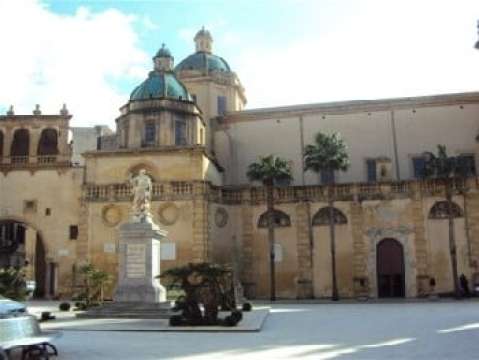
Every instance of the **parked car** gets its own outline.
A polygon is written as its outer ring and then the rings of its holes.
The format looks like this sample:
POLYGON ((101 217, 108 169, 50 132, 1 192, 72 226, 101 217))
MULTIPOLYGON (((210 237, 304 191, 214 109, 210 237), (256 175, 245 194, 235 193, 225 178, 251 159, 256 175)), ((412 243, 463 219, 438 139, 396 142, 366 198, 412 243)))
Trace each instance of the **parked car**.
POLYGON ((0 295, 0 318, 11 317, 25 315, 27 311, 26 305, 22 304, 22 303, 11 300, 0 295))

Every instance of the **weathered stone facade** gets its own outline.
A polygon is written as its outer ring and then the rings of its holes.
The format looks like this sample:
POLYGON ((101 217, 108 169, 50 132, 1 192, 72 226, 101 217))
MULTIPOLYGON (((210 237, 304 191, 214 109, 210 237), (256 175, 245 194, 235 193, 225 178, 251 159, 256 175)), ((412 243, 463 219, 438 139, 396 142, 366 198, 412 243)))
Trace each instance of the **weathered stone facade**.
MULTIPOLYGON (((196 54, 177 72, 183 86, 172 71, 172 56, 160 51, 154 60, 164 65, 152 72, 121 111, 115 133, 100 127, 83 131, 77 128, 78 144, 68 142, 70 116, 64 107, 60 115, 41 115, 38 109, 31 115, 0 115, 0 247, 8 248, 13 229, 26 228, 13 253, 0 258, 5 263, 26 259, 28 277, 36 280, 40 296, 68 296, 78 291, 80 265, 90 262, 116 276, 118 263, 118 228, 128 219, 132 191, 127 179, 143 168, 153 180, 152 212, 155 221, 168 231, 168 240, 162 243, 161 269, 189 262, 211 261, 233 264, 247 296, 261 298, 269 297, 270 259, 267 230, 259 221, 266 210, 265 189, 245 181, 245 167, 259 156, 274 153, 292 161, 294 184, 274 189, 275 208, 284 219, 275 229, 275 249, 277 296, 283 298, 329 298, 332 292, 330 231, 325 211, 331 196, 334 206, 336 270, 340 297, 377 297, 385 286, 396 286, 390 294, 411 297, 450 292, 453 286, 447 220, 434 210, 446 197, 441 182, 415 180, 414 160, 420 151, 433 150, 432 144, 445 143, 453 154, 476 155, 475 135, 479 127, 479 94, 462 94, 420 98, 320 104, 242 111, 247 99, 238 78, 223 60, 211 54, 211 44, 203 44, 218 68, 210 68, 199 62, 206 54, 196 54), (317 175, 303 172, 302 151, 317 131, 340 131, 349 142, 352 169, 332 187, 319 185, 317 175), (385 279, 381 269, 389 259, 401 268, 397 279, 385 279), (379 249, 386 239, 392 241, 400 251, 391 258, 383 259, 379 249), (377 167, 367 174, 366 161, 374 160, 377 167), (163 88, 155 82, 158 77, 171 87, 163 88), (433 277, 437 283, 433 290, 430 285, 433 277), (83 154, 71 154, 76 147, 83 154), (193 101, 185 88, 196 96, 193 101)), ((478 282, 479 240, 479 196, 477 180, 473 172, 464 184, 456 184, 454 229, 459 274, 465 274, 472 282, 478 282)), ((114 281, 106 295, 112 295, 115 285, 114 281)))

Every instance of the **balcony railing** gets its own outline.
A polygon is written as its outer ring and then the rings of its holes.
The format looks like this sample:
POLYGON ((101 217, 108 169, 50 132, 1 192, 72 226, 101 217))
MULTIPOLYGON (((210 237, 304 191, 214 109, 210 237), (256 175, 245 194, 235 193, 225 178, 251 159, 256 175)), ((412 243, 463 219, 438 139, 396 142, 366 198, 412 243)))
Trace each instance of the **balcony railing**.
POLYGON ((69 156, 50 155, 32 156, 23 155, 19 156, 0 157, 0 168, 5 170, 6 169, 33 168, 58 167, 71 166, 71 162, 69 156))
MULTIPOLYGON (((443 182, 439 180, 417 181, 406 181, 379 183, 362 183, 340 184, 332 186, 315 185, 311 186, 301 186, 279 187, 274 189, 274 203, 292 203, 300 201, 310 201, 325 202, 331 198, 335 201, 360 201, 402 198, 409 196, 413 193, 420 193, 424 196, 443 196, 445 190, 443 182)), ((154 182, 152 190, 153 200, 185 200, 200 196, 215 203, 232 204, 248 203, 253 204, 264 204, 266 200, 266 191, 264 187, 255 187, 233 186, 224 187, 214 186, 202 181, 180 182, 154 182)), ((131 186, 125 183, 101 185, 89 184, 84 186, 84 198, 88 201, 131 201, 131 186)), ((465 188, 479 187, 476 177, 455 183, 455 191, 461 191, 465 188)))
POLYGON ((25 164, 29 162, 29 156, 11 156, 10 159, 10 161, 12 165, 25 164))
MULTIPOLYGON (((89 201, 129 201, 132 197, 132 190, 131 185, 124 183, 119 184, 98 185, 90 184, 84 185, 84 198, 89 201)), ((176 182, 157 182, 152 184, 152 196, 153 200, 179 200, 193 197, 193 182, 188 182, 178 181, 176 182)))

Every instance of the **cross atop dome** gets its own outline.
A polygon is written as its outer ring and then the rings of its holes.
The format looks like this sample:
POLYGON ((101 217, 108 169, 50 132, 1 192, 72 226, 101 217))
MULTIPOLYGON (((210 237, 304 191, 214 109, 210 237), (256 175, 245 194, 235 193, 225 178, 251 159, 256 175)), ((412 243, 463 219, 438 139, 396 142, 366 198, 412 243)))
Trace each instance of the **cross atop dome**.
POLYGON ((212 47, 213 39, 209 31, 204 29, 204 25, 197 33, 194 38, 194 39, 196 46, 196 50, 197 52, 201 52, 212 53, 212 47))

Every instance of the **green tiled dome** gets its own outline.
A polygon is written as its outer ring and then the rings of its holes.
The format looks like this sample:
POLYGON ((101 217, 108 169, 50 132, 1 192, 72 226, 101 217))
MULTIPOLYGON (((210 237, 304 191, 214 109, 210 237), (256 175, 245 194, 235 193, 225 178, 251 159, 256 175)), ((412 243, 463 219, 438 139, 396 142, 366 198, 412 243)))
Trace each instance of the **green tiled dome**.
POLYGON ((130 96, 130 100, 145 100, 155 98, 167 98, 171 99, 191 101, 192 99, 184 85, 178 80, 173 72, 151 71, 147 79, 141 84, 134 89, 130 96))
POLYGON ((218 56, 205 52, 201 51, 196 53, 189 56, 182 61, 175 67, 175 71, 190 70, 195 70, 207 72, 219 71, 226 72, 232 72, 227 62, 222 58, 218 56))

